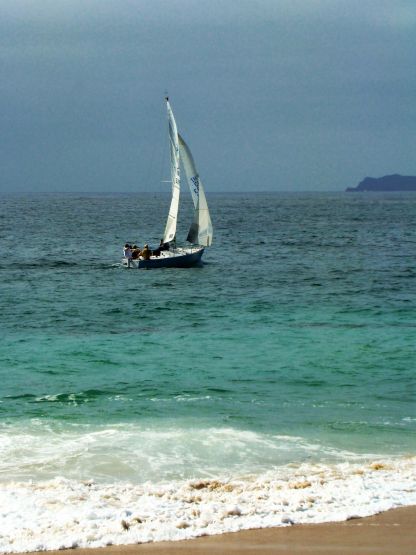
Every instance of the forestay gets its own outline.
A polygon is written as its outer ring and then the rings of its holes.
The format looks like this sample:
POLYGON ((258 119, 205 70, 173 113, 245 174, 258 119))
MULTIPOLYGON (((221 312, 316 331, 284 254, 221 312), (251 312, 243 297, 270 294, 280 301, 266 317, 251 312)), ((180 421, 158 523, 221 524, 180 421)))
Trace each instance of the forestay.
POLYGON ((179 134, 179 148, 180 156, 190 189, 195 209, 194 218, 187 236, 187 241, 204 246, 210 246, 212 242, 213 229, 203 186, 198 173, 190 150, 183 138, 179 134))

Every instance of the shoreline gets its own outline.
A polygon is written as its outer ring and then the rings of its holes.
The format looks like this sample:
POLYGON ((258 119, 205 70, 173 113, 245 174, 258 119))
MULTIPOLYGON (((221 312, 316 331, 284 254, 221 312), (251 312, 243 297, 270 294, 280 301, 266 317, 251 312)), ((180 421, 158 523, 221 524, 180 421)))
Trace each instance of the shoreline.
MULTIPOLYGON (((254 555, 261 554, 300 555, 311 553, 315 555, 326 555, 334 553, 341 555, 357 555, 371 552, 386 555, 414 555, 416 547, 416 506, 407 506, 389 510, 372 516, 352 519, 346 521, 314 524, 302 524, 285 527, 254 529, 177 541, 157 542, 142 544, 116 545, 97 548, 75 548, 70 550, 71 555, 184 555, 190 554, 205 555, 222 555, 235 554, 254 555)), ((63 550, 57 551, 45 551, 46 555, 62 555, 63 550)), ((40 552, 32 552, 25 555, 33 555, 40 552)))

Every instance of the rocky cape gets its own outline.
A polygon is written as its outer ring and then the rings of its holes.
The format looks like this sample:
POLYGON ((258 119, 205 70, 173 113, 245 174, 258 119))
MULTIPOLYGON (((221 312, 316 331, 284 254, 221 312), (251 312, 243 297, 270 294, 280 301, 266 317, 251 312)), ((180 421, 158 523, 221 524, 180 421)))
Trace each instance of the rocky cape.
POLYGON ((367 191, 371 192, 388 191, 416 191, 416 176, 404 176, 397 174, 384 176, 379 178, 367 177, 359 183, 357 187, 349 187, 345 190, 348 192, 363 192, 367 191))

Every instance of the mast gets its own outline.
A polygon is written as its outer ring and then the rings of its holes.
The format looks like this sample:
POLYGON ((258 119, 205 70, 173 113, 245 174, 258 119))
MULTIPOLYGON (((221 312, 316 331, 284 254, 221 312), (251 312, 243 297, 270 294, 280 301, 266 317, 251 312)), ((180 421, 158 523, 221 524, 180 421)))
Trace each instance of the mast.
POLYGON ((171 108, 168 97, 165 97, 168 117, 169 133, 170 155, 171 171, 172 193, 171 203, 164 233, 163 242, 169 242, 175 239, 176 233, 178 209, 179 207, 180 185, 180 163, 179 146, 178 133, 176 124, 172 109, 171 108))

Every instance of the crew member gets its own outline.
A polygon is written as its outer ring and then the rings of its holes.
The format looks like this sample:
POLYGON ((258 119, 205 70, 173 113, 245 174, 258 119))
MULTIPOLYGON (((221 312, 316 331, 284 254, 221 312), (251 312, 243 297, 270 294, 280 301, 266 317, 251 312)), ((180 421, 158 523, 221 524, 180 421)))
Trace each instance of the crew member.
POLYGON ((145 260, 149 260, 151 255, 151 252, 148 246, 148 244, 145 244, 144 247, 141 252, 141 257, 145 260))

